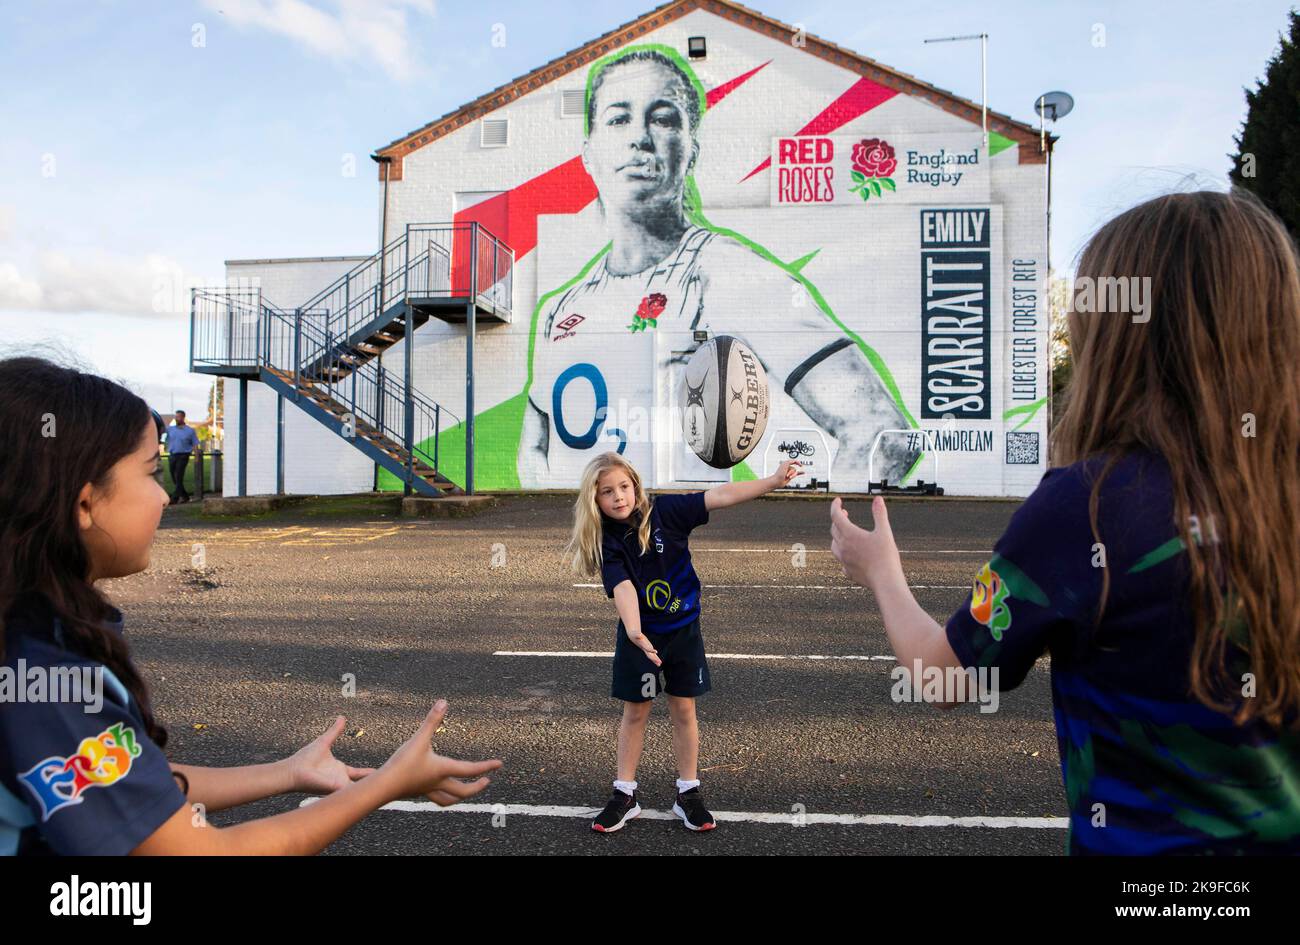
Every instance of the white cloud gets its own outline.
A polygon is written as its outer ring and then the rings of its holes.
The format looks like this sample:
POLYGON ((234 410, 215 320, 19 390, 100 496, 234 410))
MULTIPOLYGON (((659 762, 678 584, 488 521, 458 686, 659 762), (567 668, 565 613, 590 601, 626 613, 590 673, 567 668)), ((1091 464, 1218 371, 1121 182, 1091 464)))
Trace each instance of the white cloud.
POLYGON ((178 262, 158 254, 134 257, 94 250, 80 252, 46 251, 37 255, 28 273, 13 261, 0 261, 0 310, 113 313, 148 318, 170 318, 189 312, 189 288, 206 281, 186 272, 178 262))
POLYGON ((409 42, 408 10, 419 16, 433 17, 436 11, 435 0, 334 0, 335 11, 328 11, 303 0, 204 0, 205 6, 224 15, 227 20, 238 27, 266 30, 286 37, 312 51, 332 59, 371 61, 377 64, 392 78, 399 81, 409 80, 420 71, 409 42))

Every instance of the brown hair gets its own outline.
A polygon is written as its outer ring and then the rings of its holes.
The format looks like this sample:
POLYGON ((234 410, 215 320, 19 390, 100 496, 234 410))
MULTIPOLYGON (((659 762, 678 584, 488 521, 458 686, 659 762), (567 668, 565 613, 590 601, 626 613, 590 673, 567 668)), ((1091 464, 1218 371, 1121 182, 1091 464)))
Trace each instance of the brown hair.
MULTIPOLYGON (((1170 194, 1136 206, 1103 225, 1081 254, 1068 318, 1073 371, 1063 414, 1054 434, 1054 460, 1059 466, 1097 457, 1101 465, 1090 494, 1089 516, 1097 542, 1100 484, 1124 453, 1142 448, 1162 455, 1170 470, 1176 524, 1186 551, 1195 638, 1189 675, 1192 696, 1242 722, 1258 719, 1279 728, 1296 720, 1300 707, 1300 264, 1294 243, 1280 221, 1252 195, 1238 190, 1170 194), (1149 279, 1143 319, 1081 303, 1100 300, 1099 279, 1149 279), (1240 699, 1242 680, 1233 676, 1243 656, 1256 682, 1255 698, 1240 699)), ((1109 575, 1104 568, 1098 621, 1109 590, 1109 575)))
POLYGON ((7 617, 13 607, 44 607, 61 620, 68 648, 109 668, 134 697, 151 739, 160 747, 166 746, 167 732, 154 718, 148 687, 135 666, 123 635, 106 628, 113 606, 89 580, 90 559, 75 518, 78 495, 86 483, 111 489, 113 465, 134 450, 148 424, 161 433, 146 401, 111 380, 35 357, 0 359, 0 659, 4 658, 7 617), (56 435, 47 435, 46 421, 57 423, 56 435))

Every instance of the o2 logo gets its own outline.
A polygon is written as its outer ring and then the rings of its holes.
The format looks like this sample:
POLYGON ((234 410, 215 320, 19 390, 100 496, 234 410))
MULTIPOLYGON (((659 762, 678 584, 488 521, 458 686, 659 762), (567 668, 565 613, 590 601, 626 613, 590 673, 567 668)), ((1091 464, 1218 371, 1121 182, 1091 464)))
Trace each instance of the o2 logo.
MULTIPOLYGON (((558 375, 553 387, 551 416, 556 431, 564 445, 576 450, 587 450, 593 447, 597 442, 608 411, 608 392, 606 383, 600 371, 595 365, 584 362, 571 365, 558 375), (563 410, 563 395, 569 384, 584 379, 591 385, 595 403, 595 411, 588 430, 580 435, 575 435, 566 425, 563 410)), ((621 455, 627 446, 627 434, 618 428, 608 427, 605 431, 608 435, 617 436, 619 440, 617 451, 621 455)))

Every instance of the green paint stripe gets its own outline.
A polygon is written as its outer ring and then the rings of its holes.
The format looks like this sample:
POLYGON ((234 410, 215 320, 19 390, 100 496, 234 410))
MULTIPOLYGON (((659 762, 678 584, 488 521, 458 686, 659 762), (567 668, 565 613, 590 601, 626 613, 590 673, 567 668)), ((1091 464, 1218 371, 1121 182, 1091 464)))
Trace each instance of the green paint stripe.
POLYGON ((745 461, 741 461, 731 469, 731 481, 735 482, 744 481, 753 481, 759 478, 753 471, 745 461))
POLYGON ((1128 570, 1128 574, 1138 573, 1155 566, 1185 551, 1185 545, 1181 537, 1176 536, 1144 555, 1128 570))
POLYGON ((1015 564, 995 553, 988 565, 1002 578, 1013 597, 1046 607, 1049 603, 1049 599, 1042 589, 1015 564))
POLYGON ((918 456, 916 460, 903 476, 902 483, 905 485, 909 479, 911 479, 923 460, 926 454, 923 450, 918 456))
POLYGON ((1013 429, 1018 430, 1030 423, 1039 411, 1047 404, 1048 398, 1044 397, 1034 402, 1006 410, 1003 415, 1004 421, 1022 413, 1027 415, 1013 429))
POLYGON ((988 153, 990 158, 1016 145, 1017 142, 998 133, 989 131, 989 144, 988 153))
POLYGON ((587 276, 592 268, 612 247, 612 240, 596 253, 580 270, 575 276, 557 288, 546 293, 539 298, 531 316, 527 374, 526 382, 523 392, 524 396, 529 393, 533 379, 533 369, 536 339, 536 329, 539 316, 544 305, 552 298, 566 291, 587 276))
POLYGON ((796 272, 801 272, 804 267, 814 258, 819 254, 820 249, 813 251, 801 258, 790 263, 790 268, 796 272))
MULTIPOLYGON (((520 489, 517 456, 527 395, 521 393, 475 415, 475 490, 520 489)), ((466 484, 465 453, 466 429, 463 422, 440 431, 438 438, 438 471, 462 487, 466 484)), ((387 470, 380 468, 380 490, 402 490, 402 480, 387 470)), ((434 454, 434 438, 430 437, 416 445, 430 457, 434 454)))

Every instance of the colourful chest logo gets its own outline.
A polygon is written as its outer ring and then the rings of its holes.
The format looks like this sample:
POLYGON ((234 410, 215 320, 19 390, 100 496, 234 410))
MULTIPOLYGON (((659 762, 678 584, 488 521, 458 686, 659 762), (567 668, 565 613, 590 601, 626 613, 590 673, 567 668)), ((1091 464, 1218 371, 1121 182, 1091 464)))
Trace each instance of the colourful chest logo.
POLYGON ((652 328, 656 327, 656 319, 660 316, 667 306, 667 297, 661 293, 652 293, 641 300, 633 317, 633 322, 627 326, 630 331, 635 332, 644 330, 648 326, 652 328))
POLYGON ((64 807, 81 803, 83 793, 93 787, 108 787, 127 776, 134 760, 143 751, 136 739, 133 729, 118 722, 97 736, 83 739, 74 754, 68 757, 50 756, 19 776, 42 806, 42 822, 64 807))
POLYGON ((977 575, 974 581, 970 609, 971 616, 978 622, 988 627, 994 640, 1000 641, 1004 630, 1011 625, 1011 613, 1005 601, 1008 595, 1008 588, 1000 575, 987 563, 977 575))

